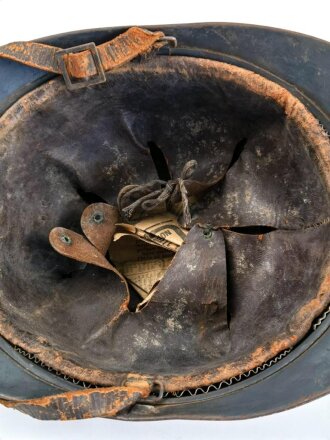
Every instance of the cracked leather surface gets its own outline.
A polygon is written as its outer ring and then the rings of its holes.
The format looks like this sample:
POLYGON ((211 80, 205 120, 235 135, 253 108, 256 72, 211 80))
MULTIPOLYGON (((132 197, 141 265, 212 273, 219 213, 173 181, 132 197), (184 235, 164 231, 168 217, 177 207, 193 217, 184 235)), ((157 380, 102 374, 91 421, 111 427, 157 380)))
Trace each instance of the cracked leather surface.
POLYGON ((118 384, 128 372, 163 377, 168 390, 210 383, 261 363, 285 348, 293 345, 306 334, 313 319, 330 300, 329 284, 325 285, 329 250, 329 197, 325 166, 319 151, 330 143, 310 113, 306 116, 298 104, 293 106, 284 89, 272 91, 270 83, 254 74, 216 62, 180 57, 160 57, 123 67, 109 74, 106 84, 71 94, 57 78, 20 99, 0 120, 1 253, 0 330, 7 339, 34 352, 49 365, 82 379, 105 384, 118 384), (188 159, 199 163, 193 177, 196 181, 212 185, 191 207, 194 225, 148 306, 135 315, 122 307, 126 294, 125 286, 114 273, 77 262, 59 255, 49 246, 48 235, 53 226, 61 226, 81 233, 79 222, 82 210, 94 200, 114 204, 122 187, 129 184, 142 184, 158 178, 150 153, 148 142, 156 142, 166 158, 171 177, 177 178, 188 159), (265 226, 277 229, 253 234, 234 232, 229 227, 265 226), (214 229, 212 237, 205 240, 202 225, 209 223, 214 229), (300 115, 311 120, 311 136, 307 134, 300 115), (244 140, 243 150, 237 153, 237 145, 244 140))

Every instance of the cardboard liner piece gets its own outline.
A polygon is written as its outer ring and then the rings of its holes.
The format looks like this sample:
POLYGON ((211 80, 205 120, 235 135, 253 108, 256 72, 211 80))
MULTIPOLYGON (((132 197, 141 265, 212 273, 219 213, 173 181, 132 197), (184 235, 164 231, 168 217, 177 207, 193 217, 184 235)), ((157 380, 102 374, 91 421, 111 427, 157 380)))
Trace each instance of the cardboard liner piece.
POLYGON ((135 224, 118 224, 113 240, 109 249, 110 259, 112 262, 141 296, 144 299, 149 295, 155 286, 163 277, 175 253, 184 241, 188 231, 180 227, 175 218, 172 214, 167 213, 144 219, 135 224))
POLYGON ((144 299, 147 296, 155 285, 164 275, 175 253, 156 245, 147 243, 138 237, 130 235, 117 234, 114 239, 109 250, 111 260, 115 266, 133 286, 144 299))

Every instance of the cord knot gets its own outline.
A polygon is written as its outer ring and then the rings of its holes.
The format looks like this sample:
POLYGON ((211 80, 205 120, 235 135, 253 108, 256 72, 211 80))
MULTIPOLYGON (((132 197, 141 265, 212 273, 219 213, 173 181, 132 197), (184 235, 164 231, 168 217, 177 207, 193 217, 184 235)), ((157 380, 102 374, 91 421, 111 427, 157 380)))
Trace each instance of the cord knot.
POLYGON ((197 160, 190 160, 185 164, 179 177, 175 179, 167 181, 159 180, 154 180, 148 183, 140 185, 126 185, 119 193, 117 201, 119 210, 123 217, 128 221, 144 216, 146 213, 153 214, 173 210, 178 198, 181 202, 182 214, 184 227, 189 227, 191 223, 191 216, 189 206, 189 195, 186 186, 186 181, 192 177, 197 167, 197 160))

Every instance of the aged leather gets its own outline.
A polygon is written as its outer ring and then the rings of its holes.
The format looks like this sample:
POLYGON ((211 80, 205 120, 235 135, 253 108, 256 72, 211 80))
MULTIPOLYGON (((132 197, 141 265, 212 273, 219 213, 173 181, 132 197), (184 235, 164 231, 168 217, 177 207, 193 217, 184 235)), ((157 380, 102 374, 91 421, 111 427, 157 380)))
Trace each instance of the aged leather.
POLYGON ((123 410, 127 410, 139 400, 148 396, 150 392, 150 386, 138 386, 103 388, 69 392, 57 395, 23 401, 11 402, 0 400, 0 402, 7 407, 16 409, 37 419, 44 420, 70 420, 83 419, 97 417, 113 417, 123 410))
POLYGON ((150 182, 144 185, 127 185, 119 192, 117 200, 118 208, 121 215, 129 221, 139 218, 150 216, 157 213, 164 213, 172 211, 176 212, 177 214, 181 212, 183 219, 183 227, 191 227, 191 216, 189 206, 189 194, 196 196, 204 191, 216 182, 212 181, 207 183, 193 182, 191 178, 195 171, 198 165, 197 161, 192 160, 187 162, 178 178, 166 181, 158 179, 150 182))
POLYGON ((118 208, 102 203, 96 203, 91 205, 90 205, 83 211, 80 222, 81 228, 88 240, 100 251, 102 255, 106 255, 116 229, 116 225, 119 220, 118 208))
POLYGON ((171 391, 208 384, 254 367, 286 348, 294 346, 307 332, 313 319, 329 303, 329 174, 326 157, 329 140, 312 115, 284 89, 250 72, 221 63, 183 57, 162 57, 124 66, 109 73, 106 84, 74 94, 68 92, 59 78, 38 88, 11 108, 0 122, 2 220, 0 234, 2 238, 0 317, 0 331, 7 339, 36 353, 46 363, 77 378, 108 386, 119 385, 132 371, 152 381, 156 377, 164 382, 165 389, 171 391), (193 226, 149 304, 137 314, 129 310, 123 282, 116 273, 58 255, 49 245, 48 234, 53 227, 62 227, 82 235, 80 220, 82 212, 92 201, 116 205, 118 193, 125 185, 142 185, 159 178, 150 154, 150 142, 156 143, 166 158, 171 178, 177 179, 187 160, 196 160, 198 164, 187 192, 196 198, 191 205, 193 226), (203 193, 192 191, 196 183, 205 185, 203 193), (211 224, 211 237, 202 233, 211 224))
MULTIPOLYGON (((161 32, 153 32, 136 27, 131 27, 125 32, 114 39, 97 46, 97 51, 99 55, 103 69, 107 71, 119 66, 148 51, 157 43, 159 48, 165 44, 160 41, 165 34, 161 32)), ((0 47, 0 57, 7 58, 19 62, 32 67, 54 73, 62 74, 56 55, 56 54, 63 49, 39 43, 33 42, 17 42, 8 44, 0 47)), ((95 76, 99 73, 95 64, 91 51, 87 50, 83 50, 77 53, 64 54, 66 68, 70 77, 78 79, 84 79, 95 76)))

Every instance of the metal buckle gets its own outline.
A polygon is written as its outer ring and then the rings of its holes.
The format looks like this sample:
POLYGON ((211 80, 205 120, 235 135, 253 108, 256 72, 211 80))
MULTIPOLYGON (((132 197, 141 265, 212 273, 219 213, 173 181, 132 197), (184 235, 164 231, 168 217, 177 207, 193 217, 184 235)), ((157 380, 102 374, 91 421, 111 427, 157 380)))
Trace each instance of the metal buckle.
POLYGON ((156 41, 164 42, 164 44, 170 46, 172 48, 176 48, 177 46, 177 39, 175 37, 171 36, 165 36, 160 38, 156 41))
POLYGON ((138 403, 149 403, 153 404, 159 402, 163 399, 164 391, 164 387, 163 383, 157 380, 155 380, 153 384, 153 387, 156 392, 156 388, 157 390, 157 395, 150 395, 149 397, 143 398, 138 400, 138 403))
POLYGON ((94 42, 84 44, 77 46, 65 49, 60 50, 55 53, 55 57, 57 61, 60 70, 62 74, 67 87, 71 91, 106 82, 106 78, 105 74, 99 54, 96 46, 94 42), (86 49, 91 53, 94 63, 97 74, 91 77, 73 82, 68 72, 66 64, 64 59, 64 55, 76 53, 85 51, 86 49))

